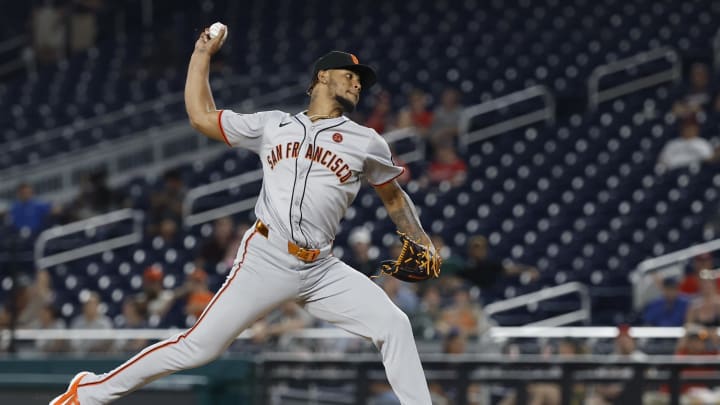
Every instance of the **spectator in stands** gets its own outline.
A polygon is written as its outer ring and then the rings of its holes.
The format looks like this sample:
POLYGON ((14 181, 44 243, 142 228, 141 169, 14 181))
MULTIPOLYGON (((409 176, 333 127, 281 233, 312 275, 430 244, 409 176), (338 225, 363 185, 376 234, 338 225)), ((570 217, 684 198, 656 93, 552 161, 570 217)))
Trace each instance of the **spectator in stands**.
POLYGON ((680 130, 680 137, 669 141, 663 148, 658 159, 658 167, 660 170, 667 169, 675 169, 689 166, 697 163, 713 161, 717 159, 718 153, 707 140, 700 137, 700 128, 698 123, 694 119, 689 119, 682 122, 680 130))
POLYGON ((209 290, 208 283, 208 275, 202 268, 196 268, 193 272, 188 275, 185 284, 185 288, 187 292, 186 297, 184 311, 185 315, 191 317, 194 323, 200 316, 212 299, 214 294, 209 290))
POLYGON ((421 90, 415 87, 408 95, 408 105, 401 110, 409 113, 413 126, 419 130, 423 138, 427 138, 428 133, 433 121, 433 114, 428 108, 428 96, 421 90))
POLYGON ((177 232, 179 227, 177 220, 171 217, 166 217, 160 221, 157 230, 156 238, 159 238, 162 246, 176 246, 180 243, 179 239, 181 235, 177 232))
POLYGON ((69 27, 70 41, 70 48, 72 52, 82 51, 94 46, 97 35, 98 28, 97 23, 97 14, 102 5, 102 0, 74 0, 70 6, 71 10, 69 27))
POLYGON ((34 192, 32 187, 27 183, 21 183, 16 190, 16 199, 11 205, 8 218, 12 226, 19 230, 26 229, 35 234, 43 230, 47 224, 48 216, 59 214, 61 208, 50 203, 42 201, 34 197, 34 192))
MULTIPOLYGON (((698 255, 692 259, 691 268, 691 272, 685 275, 685 276, 681 282, 679 288, 680 292, 687 294, 696 294, 700 292, 700 274, 702 270, 710 269, 714 269, 714 260, 712 255, 709 251, 698 255)), ((720 289, 720 279, 717 279, 718 286, 720 289)))
MULTIPOLYGON (((444 354, 457 355, 464 354, 469 352, 468 345, 469 343, 466 335, 459 328, 453 328, 443 337, 443 347, 442 351, 444 354)), ((433 400, 433 404, 451 404, 459 402, 457 386, 452 380, 445 383, 430 382, 429 384, 433 400)), ((467 389, 466 396, 468 405, 478 405, 485 404, 483 389, 487 390, 487 386, 484 387, 477 383, 471 383, 467 389)))
MULTIPOLYGON (((90 292, 83 304, 82 313, 73 319, 71 323, 71 329, 92 329, 97 330, 108 329, 112 329, 113 325, 110 319, 102 313, 100 308, 101 300, 99 294, 95 292, 90 292)), ((87 339, 77 339, 72 341, 71 345, 75 353, 82 354, 104 352, 108 351, 113 344, 113 340, 87 339)))
POLYGON ((17 317, 18 312, 22 310, 23 305, 27 305, 27 299, 23 296, 27 294, 25 290, 27 289, 30 283, 29 279, 26 277, 17 277, 14 281, 15 284, 13 288, 5 299, 0 308, 0 330, 8 328, 12 328, 16 327, 17 317), (23 284, 18 284, 22 281, 23 284))
POLYGON ((27 328, 38 323, 45 307, 53 302, 54 296, 54 292, 51 286, 51 279, 49 273, 45 270, 38 270, 34 280, 24 274, 17 275, 14 280, 16 284, 11 294, 7 297, 7 301, 4 306, 0 309, 0 328, 9 327, 12 322, 16 328, 27 328))
POLYGON ((440 332, 446 334, 453 328, 457 328, 468 337, 475 337, 480 335, 487 331, 493 324, 482 311, 481 306, 477 303, 472 301, 469 292, 466 288, 457 288, 453 294, 450 305, 443 310, 436 327, 440 332))
MULTIPOLYGON (((705 328, 699 325, 689 324, 686 327, 685 336, 679 340, 676 349, 676 355, 680 357, 689 356, 711 356, 716 357, 718 353, 718 336, 715 330, 705 328)), ((699 383, 687 383, 682 385, 681 389, 682 395, 681 399, 683 403, 698 404, 703 404, 718 403, 720 396, 705 384, 699 383)), ((717 371, 715 367, 710 366, 708 367, 694 367, 682 370, 683 376, 688 377, 702 378, 707 375, 714 375, 717 371)))
POLYGON ((157 265, 153 265, 146 268, 143 274, 143 291, 138 294, 133 298, 136 300, 140 312, 148 315, 148 325, 152 327, 157 327, 173 303, 176 295, 171 291, 164 288, 163 283, 164 274, 162 268, 157 265))
POLYGON ((410 317, 411 317, 418 311, 419 301, 417 294, 408 284, 401 281, 394 277, 383 277, 381 283, 382 288, 393 302, 404 312, 410 317))
POLYGON ((441 104, 433 111, 433 121, 430 133, 430 142, 434 145, 455 145, 458 133, 458 129, 462 107, 460 103, 460 94, 455 88, 446 88, 443 92, 441 98, 441 104))
POLYGON ((166 218, 173 218, 178 222, 182 220, 183 210, 183 202, 186 192, 186 188, 179 170, 168 170, 163 176, 163 188, 150 194, 150 204, 149 217, 150 227, 149 232, 152 234, 157 232, 155 229, 162 220, 166 218))
POLYGON ((356 227, 351 232, 348 238, 348 241, 351 251, 347 258, 346 263, 350 266, 369 277, 377 274, 379 268, 379 264, 376 260, 376 257, 371 257, 371 235, 369 229, 362 227, 356 227))
POLYGON ((209 239, 206 239, 201 245, 195 260, 196 267, 205 268, 211 265, 215 265, 223 260, 233 240, 234 227, 234 223, 231 217, 225 217, 215 220, 213 226, 213 232, 209 239))
POLYGON ((166 303, 164 304, 165 308, 156 318, 161 320, 161 325, 165 327, 183 327, 192 326, 197 320, 205 308, 210 302, 214 294, 209 290, 208 283, 208 274, 201 268, 196 267, 185 278, 183 284, 172 290, 168 290, 163 293, 166 303))
POLYGON ((464 269, 458 274, 481 288, 485 288, 490 287, 497 282, 500 278, 509 277, 517 277, 528 282, 534 281, 539 278, 539 272, 535 267, 509 261, 500 262, 489 254, 487 239, 481 235, 476 235, 469 238, 467 246, 467 259, 464 269))
POLYGON ((717 292, 716 280, 712 274, 707 276, 702 273, 700 275, 700 292, 699 297, 692 302, 684 320, 688 323, 700 325, 707 327, 720 327, 720 297, 717 292))
POLYGON ((453 187, 457 187, 463 184, 467 177, 467 164, 461 159, 452 145, 438 145, 435 149, 434 154, 434 158, 429 165, 427 174, 420 179, 421 186, 426 186, 431 185, 436 186, 443 182, 447 182, 453 187))
POLYGON ((443 342, 443 353, 450 354, 462 354, 466 353, 467 345, 468 345, 467 336, 458 328, 451 328, 449 332, 445 336, 443 342))
MULTIPOLYGON (((54 305, 50 304, 46 304, 41 310, 38 319, 28 327, 35 329, 54 330, 66 329, 66 325, 63 319, 58 317, 58 312, 54 305)), ((59 339, 36 339, 34 349, 36 352, 47 353, 58 353, 67 351, 69 347, 67 340, 59 339)))
POLYGON ((679 339, 676 348, 676 354, 680 356, 695 355, 716 355, 718 352, 718 335, 712 331, 712 330, 697 324, 688 323, 685 327, 685 334, 683 338, 679 339))
POLYGON ((392 128, 392 130, 396 130, 405 129, 409 131, 415 131, 417 136, 421 136, 420 133, 413 121, 411 112, 407 109, 403 109, 398 112, 396 119, 392 128))
POLYGON ((673 114, 680 119, 696 119, 710 101, 709 77, 710 77, 707 65, 703 63, 695 63, 691 65, 689 79, 690 87, 680 100, 675 103, 672 108, 673 114))
POLYGON ((410 318, 413 329, 415 335, 428 340, 436 338, 440 333, 436 328, 436 322, 438 322, 442 313, 442 297, 440 293, 440 289, 435 285, 429 285, 424 289, 416 313, 410 318))
MULTIPOLYGON (((587 405, 606 405, 631 403, 631 398, 628 397, 629 393, 625 389, 627 384, 621 383, 612 383, 608 384, 594 385, 585 403, 587 405)), ((647 355, 638 349, 635 341, 629 332, 629 325, 622 325, 618 327, 618 334, 615 339, 613 355, 621 357, 625 360, 629 359, 641 362, 647 359, 647 355)), ((613 368, 608 369, 602 369, 609 374, 616 374, 625 377, 629 377, 633 371, 626 368, 613 368)))
MULTIPOLYGON (((532 383, 527 386, 528 400, 528 404, 533 405, 560 405, 562 402, 560 387, 556 384, 550 383, 532 383)), ((563 338, 558 343, 556 348, 548 347, 544 349, 543 357, 549 357, 572 358, 585 352, 582 344, 577 340, 569 338, 563 338)), ((585 394, 583 385, 574 385, 572 392, 572 397, 568 403, 579 404, 583 403, 585 394)), ((511 393, 500 402, 500 405, 516 405, 516 393, 511 393)))
POLYGON ((383 90, 375 95, 375 104, 364 125, 373 129, 380 134, 383 134, 390 125, 392 120, 391 101, 391 97, 389 92, 383 90))
POLYGON ((278 308, 270 313, 263 319, 255 323, 251 329, 252 335, 252 340, 256 343, 261 343, 272 342, 276 344, 277 349, 284 351, 310 351, 301 345, 292 344, 287 333, 307 328, 312 324, 313 320, 312 316, 294 301, 287 301, 278 308))
POLYGON ((648 303, 643 312, 643 320, 644 324, 649 326, 664 327, 680 326, 684 325, 690 301, 688 297, 680 292, 677 278, 670 277, 662 280, 662 296, 648 303))
POLYGON ((44 269, 39 269, 36 273, 34 279, 30 285, 25 289, 26 303, 18 314, 18 326, 22 327, 33 323, 40 319, 41 314, 46 306, 53 303, 55 295, 52 285, 52 279, 48 271, 44 269))
POLYGON ((85 219, 117 209, 127 204, 127 200, 118 195, 107 183, 107 174, 105 170, 97 170, 81 178, 80 187, 80 191, 71 204, 68 211, 69 219, 75 221, 85 219))
POLYGON ((41 64, 46 64, 53 63, 64 57, 66 49, 66 38, 67 26, 62 8, 53 2, 49 1, 45 1, 38 5, 34 5, 31 18, 33 51, 35 59, 41 64))
MULTIPOLYGON (((142 329, 148 327, 147 318, 147 314, 143 313, 140 305, 133 297, 129 297, 124 300, 122 307, 122 315, 115 326, 119 329, 142 329)), ((117 352, 124 353, 134 353, 138 352, 148 345, 148 340, 143 338, 136 338, 134 339, 122 339, 115 341, 114 348, 117 352)))
POLYGON ((627 357, 634 360, 641 361, 647 358, 646 354, 638 349, 635 339, 630 335, 630 325, 623 324, 618 326, 618 333, 614 342, 614 349, 613 354, 618 356, 627 357))

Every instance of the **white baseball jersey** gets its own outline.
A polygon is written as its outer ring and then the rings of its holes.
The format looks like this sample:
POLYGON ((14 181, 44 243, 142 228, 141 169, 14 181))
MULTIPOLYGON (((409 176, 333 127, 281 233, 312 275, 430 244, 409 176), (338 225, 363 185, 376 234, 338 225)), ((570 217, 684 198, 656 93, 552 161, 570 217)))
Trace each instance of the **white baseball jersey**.
POLYGON ((358 124, 343 116, 311 122, 304 112, 294 115, 279 111, 270 111, 251 114, 239 114, 225 109, 220 115, 220 126, 226 141, 230 146, 246 148, 258 154, 263 164, 264 183, 256 206, 256 215, 274 230, 300 246, 310 248, 321 248, 333 242, 340 221, 355 197, 360 187, 360 177, 364 176, 371 185, 378 185, 391 181, 402 173, 403 169, 393 163, 387 142, 373 130, 358 124))

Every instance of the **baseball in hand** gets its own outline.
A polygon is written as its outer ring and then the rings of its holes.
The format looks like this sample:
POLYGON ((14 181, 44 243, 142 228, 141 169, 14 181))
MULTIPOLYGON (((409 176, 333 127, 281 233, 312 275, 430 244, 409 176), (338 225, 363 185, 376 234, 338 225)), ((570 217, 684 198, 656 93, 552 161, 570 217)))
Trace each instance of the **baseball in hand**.
POLYGON ((209 37, 212 39, 216 37, 217 37, 220 32, 221 28, 225 27, 225 31, 224 35, 222 39, 225 40, 227 36, 227 27, 223 24, 219 22, 214 22, 209 28, 209 37))

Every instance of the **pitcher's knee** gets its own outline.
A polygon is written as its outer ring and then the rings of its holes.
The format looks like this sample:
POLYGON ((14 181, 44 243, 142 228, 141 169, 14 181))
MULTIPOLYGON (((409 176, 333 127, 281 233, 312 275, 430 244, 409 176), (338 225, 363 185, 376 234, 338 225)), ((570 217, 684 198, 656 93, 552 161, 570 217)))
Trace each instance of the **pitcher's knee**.
POLYGON ((400 335, 412 335, 412 328, 408 316, 399 309, 396 308, 395 310, 387 312, 382 318, 381 324, 379 329, 384 336, 385 337, 400 335))

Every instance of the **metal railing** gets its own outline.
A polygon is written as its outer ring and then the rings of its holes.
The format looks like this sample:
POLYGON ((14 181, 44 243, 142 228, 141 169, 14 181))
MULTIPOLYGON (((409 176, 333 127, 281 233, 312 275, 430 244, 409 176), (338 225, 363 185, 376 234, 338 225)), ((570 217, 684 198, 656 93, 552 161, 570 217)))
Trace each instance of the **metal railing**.
MULTIPOLYGON (((128 119, 144 113, 151 112, 159 108, 166 108, 184 103, 184 93, 180 91, 161 96, 155 99, 127 106, 99 115, 85 119, 81 118, 72 123, 46 131, 42 130, 18 140, 10 141, 0 144, 1 149, 12 152, 18 149, 32 145, 43 144, 83 129, 112 124, 117 124, 124 119, 128 119)), ((266 94, 256 100, 248 99, 238 104, 244 107, 251 107, 263 102, 268 99, 275 100, 279 98, 287 97, 289 90, 296 93, 307 86, 303 84, 296 84, 282 87, 276 91, 266 94)), ((220 79, 212 81, 214 85, 226 88, 245 87, 258 79, 244 76, 224 80, 220 79)), ((7 170, 3 170, 0 174, 2 176, 7 170)), ((271 76, 270 80, 277 80, 271 76)), ((91 145, 89 149, 95 147, 91 145)))
POLYGON ((10 60, 0 65, 0 77, 23 69, 27 63, 23 60, 22 49, 28 44, 28 38, 24 35, 20 35, 10 38, 0 43, 0 59, 6 59, 1 56, 5 54, 20 53, 19 55, 10 57, 10 60))
POLYGON ((669 81, 679 82, 682 77, 682 61, 678 54, 673 48, 663 47, 638 54, 634 56, 596 67, 588 80, 588 108, 594 111, 600 103, 669 81), (600 90, 600 80, 608 75, 633 68, 646 63, 664 59, 671 63, 671 68, 652 74, 631 80, 625 83, 606 89, 600 90))
MULTIPOLYGON (((113 340, 142 339, 160 340, 169 338, 187 329, 170 328, 172 329, 25 329, 16 329, 15 334, 15 339, 24 340, 53 340, 57 339, 68 340, 113 340)), ((492 326, 487 332, 492 340, 502 340, 514 338, 534 338, 545 339, 578 338, 612 339, 618 336, 618 328, 614 326, 565 326, 567 327, 525 325, 516 327, 492 326)), ((327 339, 363 339, 342 329, 334 328, 309 328, 286 332, 287 339, 304 339, 308 340, 327 339)), ((632 337, 640 339, 677 339, 685 335, 685 329, 681 327, 631 327, 627 330, 632 337)), ((246 329, 236 339, 241 340, 252 339, 254 335, 252 329, 246 329)))
POLYGON ((133 210, 128 208, 115 211, 65 225, 51 228, 40 233, 35 243, 34 250, 35 263, 38 268, 45 268, 118 248, 135 244, 141 241, 143 236, 142 224, 144 216, 142 211, 133 210), (125 235, 115 236, 111 238, 52 254, 44 257, 44 252, 47 244, 50 240, 90 230, 110 224, 129 220, 133 222, 133 227, 131 232, 125 235))
POLYGON ((185 162, 190 162, 211 157, 226 149, 220 142, 216 144, 205 137, 194 132, 187 124, 183 123, 143 131, 129 138, 101 144, 94 148, 70 154, 66 154, 46 159, 42 167, 19 169, 16 173, 0 172, 0 198, 12 199, 17 181, 23 181, 32 185, 39 197, 58 201, 66 200, 75 195, 83 173, 90 173, 101 168, 108 174, 109 184, 113 186, 123 183, 139 175, 150 175, 185 162))
POLYGON ((262 180, 262 169, 257 169, 250 172, 191 189, 187 193, 183 202, 183 222, 184 226, 189 227, 199 224, 209 222, 222 217, 248 211, 253 209, 257 200, 257 196, 251 197, 222 206, 217 207, 196 213, 191 212, 196 201, 203 197, 232 189, 241 187, 254 182, 262 180))
POLYGON ((465 151, 468 145, 503 133, 535 123, 546 121, 552 124, 555 119, 555 102, 554 97, 548 88, 542 85, 536 85, 520 91, 516 92, 466 108, 461 113, 459 127, 459 147, 465 151), (538 97, 542 98, 544 103, 543 107, 539 109, 470 132, 470 125, 473 118, 497 110, 538 97))
POLYGON ((408 139, 413 142, 414 150, 408 152, 400 153, 395 156, 406 163, 410 163, 418 161, 424 161, 426 157, 426 151, 425 144, 414 128, 403 128, 387 132, 382 135, 388 144, 392 145, 402 140, 408 139))
POLYGON ((544 327, 565 325, 580 321, 588 324, 591 319, 591 306, 588 288, 584 284, 577 282, 571 282, 564 284, 508 299, 491 303, 484 308, 485 312, 490 316, 506 311, 518 308, 537 305, 539 302, 570 294, 577 294, 580 298, 580 309, 565 314, 559 315, 543 320, 530 323, 526 326, 544 326, 544 327))
MULTIPOLYGON (((184 119, 179 122, 161 127, 154 127, 127 137, 110 142, 104 142, 81 151, 44 159, 43 165, 30 168, 21 166, 0 171, 0 199, 10 199, 14 196, 17 183, 22 180, 34 186, 37 196, 58 201, 66 200, 75 194, 80 173, 88 173, 99 168, 104 168, 108 175, 110 185, 119 185, 139 175, 159 174, 168 168, 182 164, 210 158, 227 149, 223 143, 212 141, 194 131, 184 119)), ((302 91, 306 85, 294 84, 257 98, 242 101, 237 108, 244 110, 256 109, 262 106, 281 101, 302 91)))
MULTIPOLYGON (((438 354, 421 356, 423 367, 428 381, 451 387, 455 395, 452 403, 456 405, 470 404, 470 387, 480 385, 500 385, 515 388, 515 404, 530 404, 528 388, 530 384, 543 383, 555 384, 558 388, 558 404, 565 405, 576 403, 578 385, 598 385, 616 383, 623 383, 623 404, 641 404, 646 393, 662 399, 662 404, 681 405, 682 385, 690 383, 716 385, 720 380, 720 374, 714 372, 720 365, 720 360, 712 356, 653 356, 640 360, 630 356, 600 355, 554 356, 521 355, 517 356, 476 354, 438 354), (667 387, 667 393, 663 393, 659 386, 667 387), (703 372, 694 371, 701 367, 707 371, 703 372)), ((354 384, 354 389, 350 397, 353 404, 367 404, 371 394, 369 381, 386 381, 379 355, 346 354, 342 356, 330 355, 313 355, 286 353, 267 353, 257 358, 260 379, 258 397, 254 403, 275 404, 269 401, 273 388, 284 383, 298 383, 336 386, 340 384, 354 384)))
POLYGON ((648 299, 655 295, 650 292, 658 292, 652 275, 658 273, 665 277, 681 277, 684 273, 684 266, 686 261, 700 254, 714 251, 720 249, 720 239, 716 239, 711 241, 706 242, 673 252, 643 261, 637 267, 631 274, 631 278, 633 286, 633 305, 636 310, 641 310, 648 299))

